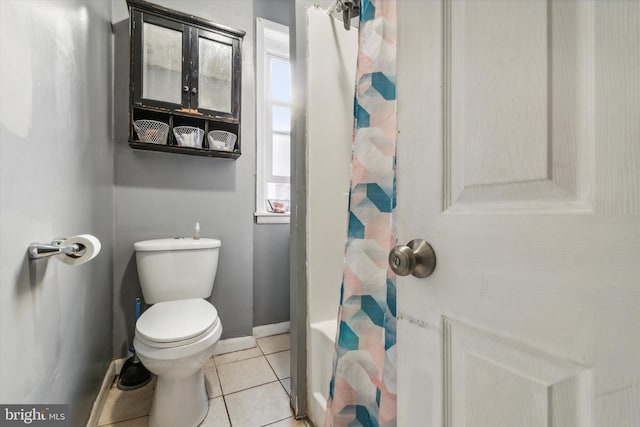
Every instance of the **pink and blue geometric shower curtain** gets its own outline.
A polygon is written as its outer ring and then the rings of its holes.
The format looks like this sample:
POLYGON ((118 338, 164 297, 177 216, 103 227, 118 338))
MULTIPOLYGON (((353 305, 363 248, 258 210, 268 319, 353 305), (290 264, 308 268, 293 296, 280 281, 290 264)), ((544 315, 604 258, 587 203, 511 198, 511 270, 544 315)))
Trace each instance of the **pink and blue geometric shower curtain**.
POLYGON ((355 115, 347 245, 338 319, 335 358, 325 421, 326 427, 390 427, 396 425, 396 296, 395 276, 388 266, 388 252, 396 244, 394 216, 396 201, 395 168, 396 150, 396 0, 363 0, 360 8, 359 51, 357 65, 355 115))

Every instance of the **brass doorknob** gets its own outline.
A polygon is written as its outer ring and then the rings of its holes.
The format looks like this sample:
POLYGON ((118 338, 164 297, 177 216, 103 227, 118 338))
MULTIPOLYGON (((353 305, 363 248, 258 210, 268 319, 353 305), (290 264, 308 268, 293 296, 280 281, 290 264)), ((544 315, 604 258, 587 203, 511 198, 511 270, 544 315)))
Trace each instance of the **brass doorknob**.
POLYGON ((419 278, 424 278, 430 276, 434 271, 436 264, 436 256, 432 247, 424 239, 414 239, 406 245, 399 245, 393 248, 389 254, 389 263, 392 270, 399 276, 406 276, 410 274, 419 278))

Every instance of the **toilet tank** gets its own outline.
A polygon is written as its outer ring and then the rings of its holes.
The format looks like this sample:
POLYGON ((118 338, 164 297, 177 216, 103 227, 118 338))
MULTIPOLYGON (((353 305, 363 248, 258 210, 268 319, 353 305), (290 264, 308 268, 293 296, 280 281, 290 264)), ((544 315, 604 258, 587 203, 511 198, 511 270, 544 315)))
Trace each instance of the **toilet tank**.
POLYGON ((217 269, 219 249, 221 245, 220 240, 205 238, 198 239, 188 238, 164 238, 133 243, 136 254, 137 268, 144 300, 149 304, 154 304, 160 302, 193 298, 208 298, 211 294, 217 269))

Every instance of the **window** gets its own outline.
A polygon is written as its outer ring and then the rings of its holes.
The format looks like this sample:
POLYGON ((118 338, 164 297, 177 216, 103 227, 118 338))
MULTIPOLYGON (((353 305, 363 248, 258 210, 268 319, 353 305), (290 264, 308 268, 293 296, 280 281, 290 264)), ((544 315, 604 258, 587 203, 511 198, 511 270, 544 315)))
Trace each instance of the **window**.
POLYGON ((290 153, 291 101, 288 27, 258 17, 256 26, 257 42, 256 58, 257 70, 256 83, 257 103, 256 108, 257 120, 256 217, 258 223, 289 222, 290 190, 290 153))

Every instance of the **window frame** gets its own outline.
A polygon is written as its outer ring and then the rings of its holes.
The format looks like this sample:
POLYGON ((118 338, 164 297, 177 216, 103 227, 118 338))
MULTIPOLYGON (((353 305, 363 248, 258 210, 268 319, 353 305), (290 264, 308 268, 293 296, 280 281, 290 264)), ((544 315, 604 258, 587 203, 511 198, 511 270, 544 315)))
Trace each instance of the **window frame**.
POLYGON ((255 217, 257 223, 290 223, 290 213, 272 213, 267 211, 265 204, 265 187, 267 182, 285 182, 284 177, 272 175, 271 164, 266 160, 272 158, 272 141, 271 136, 274 132, 272 128, 272 106, 282 106, 292 108, 291 99, 288 103, 277 100, 272 100, 270 96, 271 64, 272 59, 285 61, 290 64, 289 53, 289 27, 258 17, 256 21, 256 169, 256 184, 255 217))

